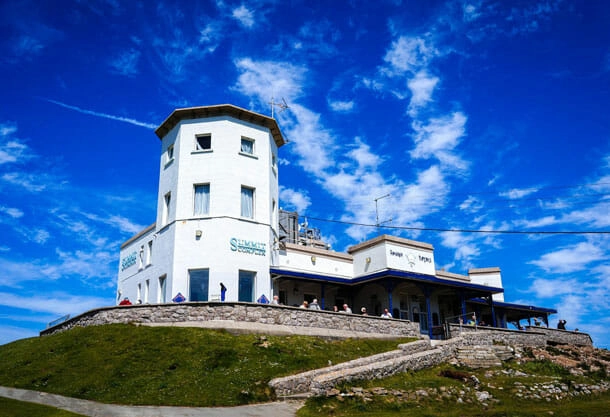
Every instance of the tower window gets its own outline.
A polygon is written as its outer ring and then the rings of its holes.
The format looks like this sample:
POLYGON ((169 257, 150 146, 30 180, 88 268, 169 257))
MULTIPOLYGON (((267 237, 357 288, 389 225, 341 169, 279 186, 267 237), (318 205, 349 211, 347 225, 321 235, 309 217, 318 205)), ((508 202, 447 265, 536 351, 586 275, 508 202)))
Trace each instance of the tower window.
POLYGON ((241 145, 240 152, 245 154, 254 155, 254 141, 255 140, 243 137, 241 139, 241 145))
POLYGON ((168 192, 164 197, 163 215, 162 218, 162 225, 166 225, 168 222, 170 217, 171 199, 171 192, 168 192))
POLYGON ((195 184, 194 187, 194 215, 209 215, 210 195, 210 184, 195 184))
POLYGON ((211 136, 210 134, 206 134, 204 135, 197 135, 196 138, 196 145, 195 149, 200 151, 211 150, 211 136))
POLYGON ((252 188, 241 186, 241 217, 254 218, 254 189, 252 188))

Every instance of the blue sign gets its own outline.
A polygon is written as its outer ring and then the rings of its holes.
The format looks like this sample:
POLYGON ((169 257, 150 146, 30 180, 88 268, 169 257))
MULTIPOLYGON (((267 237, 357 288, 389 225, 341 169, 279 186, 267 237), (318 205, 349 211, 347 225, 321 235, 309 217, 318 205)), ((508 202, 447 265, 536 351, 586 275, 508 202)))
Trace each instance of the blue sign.
POLYGON ((263 294, 262 296, 257 299, 257 303, 264 304, 269 304, 269 301, 265 295, 263 294))
POLYGON ((186 298, 179 292, 172 300, 173 302, 178 303, 182 303, 182 302, 186 301, 186 298))

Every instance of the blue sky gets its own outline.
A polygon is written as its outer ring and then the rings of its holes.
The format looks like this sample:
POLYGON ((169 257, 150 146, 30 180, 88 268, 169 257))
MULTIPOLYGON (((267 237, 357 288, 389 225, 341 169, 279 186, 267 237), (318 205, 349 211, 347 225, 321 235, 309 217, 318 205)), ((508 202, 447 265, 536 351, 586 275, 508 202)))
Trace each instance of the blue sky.
POLYGON ((610 234, 610 224, 610 5, 602 1, 359 1, 157 2, 105 0, 39 2, 10 0, 0 3, 0 223, 0 343, 36 335, 52 319, 115 303, 119 244, 155 220, 160 143, 153 131, 175 108, 229 103, 270 115, 270 100, 285 100, 290 109, 274 113, 289 143, 280 150, 281 207, 299 211, 339 251, 383 232, 434 244, 437 267, 465 275, 471 267, 501 267, 507 301, 558 309, 550 324, 564 317, 568 327, 591 333, 597 346, 609 348, 610 234), (516 231, 525 233, 473 233, 464 230, 516 231), (538 231, 577 232, 569 234, 542 234, 538 231), (377 215, 386 228, 374 228, 377 215))

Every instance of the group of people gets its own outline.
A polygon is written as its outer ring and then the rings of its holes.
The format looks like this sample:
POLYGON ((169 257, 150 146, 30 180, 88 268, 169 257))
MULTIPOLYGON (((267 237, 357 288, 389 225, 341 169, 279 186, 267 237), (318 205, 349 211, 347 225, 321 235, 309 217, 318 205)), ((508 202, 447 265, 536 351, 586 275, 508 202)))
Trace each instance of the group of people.
MULTIPOLYGON (((317 299, 313 299, 310 303, 305 299, 299 307, 304 309, 317 310, 322 310, 319 304, 317 299)), ((348 304, 343 304, 342 309, 337 306, 333 306, 333 312, 340 313, 353 314, 352 310, 348 304)), ((386 307, 380 317, 385 318, 392 318, 392 315, 386 307)), ((271 304, 279 305, 279 298, 276 294, 271 302, 271 304)), ((361 307, 361 315, 368 315, 366 307, 361 307)))

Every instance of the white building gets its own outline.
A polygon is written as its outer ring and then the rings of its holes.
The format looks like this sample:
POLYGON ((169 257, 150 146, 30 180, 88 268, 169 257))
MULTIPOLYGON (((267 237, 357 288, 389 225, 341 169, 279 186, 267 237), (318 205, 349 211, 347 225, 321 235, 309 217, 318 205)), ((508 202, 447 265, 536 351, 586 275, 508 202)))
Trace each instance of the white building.
POLYGON ((278 210, 278 150, 285 142, 275 119, 230 105, 218 105, 175 110, 155 131, 161 142, 160 171, 156 222, 121 245, 117 298, 117 303, 127 297, 135 303, 151 303, 219 301, 265 302, 277 294, 284 305, 299 305, 305 300, 319 299, 323 310, 349 303, 357 313, 363 307, 376 316, 387 307, 395 317, 419 322, 422 332, 430 334, 443 323, 474 313, 489 324, 505 328, 507 323, 538 316, 547 319, 556 310, 504 303, 500 267, 471 269, 466 276, 435 269, 433 245, 387 235, 379 236, 349 248, 347 253, 333 252, 320 239, 319 231, 299 224, 298 214, 278 210))
POLYGON ((162 303, 171 301, 178 293, 191 301, 221 300, 221 282, 227 288, 226 299, 233 301, 255 301, 262 295, 269 297, 271 293, 269 266, 277 262, 273 245, 277 246, 278 190, 278 174, 277 159, 278 149, 285 141, 274 119, 229 105, 221 105, 176 110, 155 130, 161 141, 160 171, 156 223, 121 245, 118 287, 118 300, 127 297, 137 303, 162 303))

